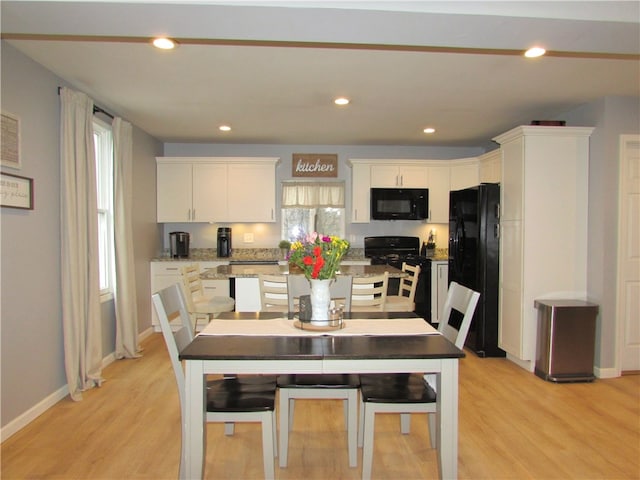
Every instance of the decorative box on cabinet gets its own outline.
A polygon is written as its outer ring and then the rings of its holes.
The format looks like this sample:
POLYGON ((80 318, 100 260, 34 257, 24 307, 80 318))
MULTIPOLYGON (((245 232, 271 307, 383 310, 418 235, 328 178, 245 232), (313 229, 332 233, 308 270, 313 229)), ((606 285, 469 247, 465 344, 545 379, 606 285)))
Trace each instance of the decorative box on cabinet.
POLYGON ((587 226, 589 138, 594 128, 575 127, 520 126, 493 139, 501 145, 501 207, 499 325, 499 347, 506 351, 508 357, 524 368, 533 371, 536 350, 537 318, 534 302, 535 298, 571 295, 575 298, 586 298, 587 258, 587 226))

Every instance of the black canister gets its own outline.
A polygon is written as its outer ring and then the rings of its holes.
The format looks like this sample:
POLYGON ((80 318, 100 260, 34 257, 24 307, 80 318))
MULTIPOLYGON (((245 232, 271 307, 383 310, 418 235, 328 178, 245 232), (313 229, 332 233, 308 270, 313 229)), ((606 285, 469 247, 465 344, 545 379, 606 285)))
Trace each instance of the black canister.
POLYGON ((231 242, 231 227, 219 227, 217 231, 217 253, 218 257, 230 257, 232 249, 231 242))
POLYGON ((173 258, 187 258, 189 255, 189 250, 190 234, 186 232, 169 232, 170 248, 170 256, 173 258))

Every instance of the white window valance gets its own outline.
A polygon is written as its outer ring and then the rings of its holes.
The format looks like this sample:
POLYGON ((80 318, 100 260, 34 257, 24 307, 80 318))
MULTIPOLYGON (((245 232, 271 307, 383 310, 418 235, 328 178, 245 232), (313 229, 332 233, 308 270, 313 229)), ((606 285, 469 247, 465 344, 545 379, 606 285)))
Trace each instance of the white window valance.
POLYGON ((299 207, 314 208, 330 207, 337 208, 344 208, 344 182, 283 182, 282 187, 282 208, 301 208, 299 207))

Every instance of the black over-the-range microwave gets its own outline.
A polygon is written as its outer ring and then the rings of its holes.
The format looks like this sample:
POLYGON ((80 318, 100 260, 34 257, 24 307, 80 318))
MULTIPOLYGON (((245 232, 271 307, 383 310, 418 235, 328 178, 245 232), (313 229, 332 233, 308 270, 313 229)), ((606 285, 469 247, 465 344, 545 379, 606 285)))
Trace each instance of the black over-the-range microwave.
POLYGON ((419 220, 428 218, 428 189, 422 188, 371 188, 370 192, 371 202, 371 218, 375 220, 419 220))

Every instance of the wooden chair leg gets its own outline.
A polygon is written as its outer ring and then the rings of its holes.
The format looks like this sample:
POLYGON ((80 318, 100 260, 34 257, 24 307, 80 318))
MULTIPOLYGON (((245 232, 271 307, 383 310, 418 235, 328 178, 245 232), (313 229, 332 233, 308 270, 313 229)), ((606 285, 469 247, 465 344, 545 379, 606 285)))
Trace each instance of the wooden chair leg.
POLYGON ((287 467, 288 459, 288 443, 290 427, 290 417, 289 410, 292 406, 287 389, 279 389, 279 418, 280 422, 279 441, 279 466, 283 468, 287 467))
POLYGON ((374 438, 375 420, 375 413, 374 408, 367 407, 365 403, 364 414, 364 424, 363 433, 364 439, 362 465, 362 480, 370 480, 371 478, 372 463, 373 457, 374 438))

